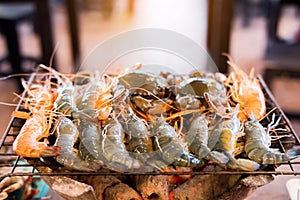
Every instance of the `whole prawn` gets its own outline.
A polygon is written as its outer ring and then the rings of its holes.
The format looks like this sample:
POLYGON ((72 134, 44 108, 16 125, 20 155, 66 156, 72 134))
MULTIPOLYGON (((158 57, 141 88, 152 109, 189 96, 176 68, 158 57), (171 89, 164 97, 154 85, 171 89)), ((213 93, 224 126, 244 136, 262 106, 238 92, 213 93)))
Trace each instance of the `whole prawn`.
POLYGON ((229 158, 222 153, 217 151, 211 151, 211 149, 207 146, 209 137, 208 130, 208 121, 206 118, 205 114, 197 114, 199 115, 195 116, 192 122, 185 138, 186 142, 188 145, 189 150, 197 155, 199 159, 203 159, 203 158, 211 161, 216 164, 223 165, 227 164, 229 158))
POLYGON ((41 77, 37 76, 35 81, 36 82, 30 85, 25 81, 23 79, 22 84, 26 93, 26 98, 23 98, 24 103, 24 107, 28 109, 30 113, 26 113, 22 111, 17 111, 13 113, 13 117, 18 117, 26 119, 26 121, 19 133, 13 144, 13 150, 19 155, 26 157, 31 157, 36 158, 41 157, 56 156, 60 154, 60 147, 54 146, 49 146, 44 142, 39 141, 43 138, 47 138, 51 133, 50 131, 53 120, 54 113, 53 112, 53 105, 57 95, 54 85, 51 81, 51 74, 46 74, 41 77))
POLYGON ((149 170, 153 171, 153 169, 156 170, 156 169, 161 170, 167 167, 167 164, 158 159, 158 155, 154 153, 151 144, 150 134, 147 127, 146 126, 142 120, 130 109, 128 116, 126 116, 126 120, 123 124, 124 129, 128 137, 128 144, 130 152, 134 152, 135 158, 142 162, 146 167, 150 166, 149 170))
POLYGON ((274 149, 272 149, 269 147, 271 143, 271 138, 269 134, 259 122, 258 119, 257 121, 253 115, 249 120, 245 122, 245 134, 246 132, 245 139, 245 151, 247 155, 250 159, 255 161, 264 165, 267 164, 276 164, 280 163, 287 162, 298 157, 300 155, 300 151, 299 147, 296 146, 288 150, 284 153, 279 152, 274 149))
POLYGON ((71 169, 82 171, 97 171, 101 166, 102 165, 96 162, 90 162, 86 161, 81 158, 80 157, 78 151, 75 150, 74 145, 78 137, 78 131, 75 125, 70 119, 66 117, 62 117, 60 123, 57 128, 57 138, 55 144, 56 146, 60 146, 61 148, 61 154, 55 158, 57 162, 65 166, 66 168, 71 169))
POLYGON ((140 166, 141 168, 141 163, 136 159, 130 156, 129 152, 127 151, 124 143, 123 142, 125 135, 124 131, 121 124, 120 123, 115 117, 114 119, 110 119, 108 123, 104 128, 102 131, 102 154, 105 159, 105 164, 111 168, 116 170, 119 171, 134 171, 139 170, 140 166))
POLYGON ((49 146, 44 142, 39 142, 39 139, 42 139, 44 135, 49 135, 48 131, 48 126, 50 126, 47 121, 44 115, 43 114, 39 115, 35 114, 37 115, 34 115, 30 118, 26 120, 20 131, 13 144, 13 149, 15 153, 21 156, 33 158, 45 157, 49 157, 56 156, 60 155, 61 148, 58 146, 49 146), (48 133, 43 133, 46 132, 48 133))
POLYGON ((218 119, 213 123, 209 129, 210 135, 208 143, 208 147, 213 150, 223 153, 227 156, 229 160, 226 166, 232 169, 236 169, 246 171, 253 171, 257 170, 260 166, 259 164, 251 160, 245 159, 239 158, 241 159, 235 159, 233 153, 234 155, 236 139, 240 129, 240 122, 237 116, 238 110, 239 110, 238 105, 232 112, 230 118, 222 118, 218 119))
POLYGON ((188 152, 184 143, 181 141, 173 127, 171 126, 166 122, 164 120, 158 119, 158 121, 154 126, 153 130, 153 134, 155 139, 155 145, 156 149, 159 152, 162 159, 169 164, 172 164, 176 166, 191 167, 195 167, 201 164, 201 160, 197 158, 193 155, 188 152))
MULTIPOLYGON (((99 75, 97 73, 94 77, 90 78, 90 82, 86 85, 86 89, 81 100, 81 103, 77 106, 79 109, 77 113, 78 114, 79 126, 78 124, 79 135, 80 139, 79 152, 82 157, 83 158, 88 161, 98 162, 102 162, 104 158, 101 154, 101 140, 100 142, 101 134, 101 128, 99 124, 98 125, 99 113, 100 112, 97 108, 97 100, 100 99, 103 94, 104 96, 104 90, 105 83, 99 79, 99 75)), ((105 105, 109 110, 111 107, 110 105, 105 105)), ((108 116, 107 112, 105 115, 106 119, 108 116)), ((104 116, 100 114, 101 118, 104 116)))
POLYGON ((227 62, 234 70, 228 77, 225 83, 226 86, 228 86, 229 90, 228 92, 230 97, 232 98, 234 102, 240 104, 240 111, 238 115, 239 119, 243 121, 247 120, 253 113, 258 120, 264 117, 266 112, 266 108, 265 97, 262 90, 258 79, 254 77, 254 70, 252 69, 249 76, 236 65, 233 61, 231 57, 227 55, 229 59, 227 62))

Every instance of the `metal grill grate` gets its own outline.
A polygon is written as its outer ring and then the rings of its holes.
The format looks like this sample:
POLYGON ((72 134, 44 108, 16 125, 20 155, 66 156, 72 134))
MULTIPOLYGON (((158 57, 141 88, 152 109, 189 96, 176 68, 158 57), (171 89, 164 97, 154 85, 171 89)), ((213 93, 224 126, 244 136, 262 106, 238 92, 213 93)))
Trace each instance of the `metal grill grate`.
MULTIPOLYGON (((69 175, 80 176, 114 175, 118 175, 118 172, 89 172, 69 171, 65 171, 61 169, 59 164, 55 162, 53 158, 28 159, 18 156, 11 150, 13 142, 25 121, 23 120, 12 117, 4 134, 0 141, 0 168, 6 167, 10 170, 0 176, 0 180, 7 176, 34 176, 38 175, 43 176, 64 176, 69 175)), ((273 113, 275 113, 276 119, 280 116, 283 116, 278 126, 279 129, 273 133, 273 134, 280 139, 272 141, 271 148, 278 148, 283 152, 290 147, 294 145, 300 145, 299 139, 292 127, 291 124, 283 112, 278 105, 262 78, 259 75, 259 79, 263 89, 266 98, 267 112, 271 112, 262 121, 263 126, 269 124, 272 120, 273 113), (290 136, 288 137, 280 137, 282 136, 290 136)), ((220 169, 205 171, 181 172, 158 172, 136 173, 122 173, 122 175, 177 175, 182 174, 205 175, 247 175, 300 175, 300 171, 295 171, 295 166, 300 164, 300 162, 291 161, 280 165, 287 165, 289 169, 282 171, 276 170, 279 165, 272 165, 264 166, 257 171, 252 172, 236 171, 220 171, 220 169)), ((20 110, 20 102, 16 110, 20 110)), ((33 73, 30 80, 33 80, 34 75, 33 73)))

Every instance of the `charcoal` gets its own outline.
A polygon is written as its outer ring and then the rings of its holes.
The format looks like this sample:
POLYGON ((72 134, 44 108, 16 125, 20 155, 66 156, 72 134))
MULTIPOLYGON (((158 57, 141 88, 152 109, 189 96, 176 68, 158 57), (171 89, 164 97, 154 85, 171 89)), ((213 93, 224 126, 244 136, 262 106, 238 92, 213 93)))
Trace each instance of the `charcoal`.
POLYGON ((93 186, 96 195, 98 200, 103 200, 104 198, 105 191, 106 189, 122 182, 114 176, 92 176, 90 177, 89 178, 88 183, 93 186))
POLYGON ((201 200, 209 200, 216 199, 216 197, 227 191, 230 188, 234 186, 239 179, 241 175, 197 175, 188 180, 170 192, 169 199, 176 200, 186 199, 201 200))
POLYGON ((126 184, 122 183, 118 183, 120 184, 117 184, 107 188, 105 192, 105 199, 110 200, 142 200, 142 197, 132 188, 126 184))
POLYGON ((167 179, 167 176, 157 175, 139 175, 135 177, 135 183, 137 191, 139 191, 144 199, 159 200, 163 200, 168 199, 168 193, 169 187, 167 179))
POLYGON ((253 175, 242 179, 230 190, 224 193, 216 199, 223 200, 240 200, 244 199, 256 190, 257 188, 269 183, 274 180, 274 179, 275 178, 270 175, 263 175, 253 176, 253 175))
POLYGON ((75 200, 73 199, 80 200, 85 200, 87 199, 92 200, 96 200, 96 196, 92 187, 92 186, 85 184, 64 176, 57 176, 53 177, 49 176, 46 176, 42 177, 45 181, 53 190, 54 191, 62 197, 67 200, 75 200))

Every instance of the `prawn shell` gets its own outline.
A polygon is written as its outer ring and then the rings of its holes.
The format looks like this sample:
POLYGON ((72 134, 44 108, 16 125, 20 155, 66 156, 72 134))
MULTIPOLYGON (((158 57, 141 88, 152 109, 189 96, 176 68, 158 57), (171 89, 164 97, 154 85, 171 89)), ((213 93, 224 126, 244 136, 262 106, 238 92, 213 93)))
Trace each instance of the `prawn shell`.
POLYGON ((241 106, 241 110, 238 114, 238 118, 241 120, 239 121, 245 121, 253 114, 258 121, 264 117, 266 113, 266 109, 265 98, 263 93, 260 87, 260 85, 258 85, 254 88, 249 89, 249 86, 247 90, 247 96, 246 94, 244 98, 245 106, 242 108, 241 106), (259 89, 254 89, 258 87, 259 89))
POLYGON ((163 88, 163 87, 167 86, 167 82, 163 77, 154 75, 154 74, 144 72, 140 71, 137 70, 137 71, 129 73, 127 73, 123 75, 118 78, 119 82, 119 84, 123 85, 126 88, 136 88, 140 87, 144 85, 148 87, 151 85, 156 86, 163 88))
POLYGON ((56 140, 55 145, 60 146, 61 146, 62 150, 61 149, 62 154, 56 157, 56 161, 65 166, 66 168, 71 169, 82 171, 89 171, 87 172, 97 171, 101 166, 96 162, 91 161, 91 162, 83 160, 79 155, 79 151, 75 150, 74 145, 78 138, 79 133, 76 127, 72 121, 68 118, 64 117, 65 118, 62 118, 60 123, 57 129, 57 133, 58 135, 56 140))
POLYGON ((13 151, 17 154, 21 156, 33 158, 47 157, 58 156, 60 153, 61 148, 57 146, 47 146, 47 144, 43 142, 38 142, 36 139, 42 135, 45 128, 40 116, 34 116, 31 118, 27 119, 25 123, 21 129, 18 135, 13 144, 13 151))
POLYGON ((241 110, 239 114, 239 118, 241 122, 246 121, 253 113, 257 120, 258 120, 263 118, 266 112, 266 104, 264 94, 261 88, 261 86, 257 78, 254 77, 254 69, 253 67, 249 75, 248 75, 234 63, 231 57, 227 55, 229 59, 227 62, 233 69, 234 71, 230 74, 224 84, 230 88, 228 92, 234 102, 240 104, 240 108, 241 110))
POLYGON ((178 85, 178 92, 182 94, 189 95, 193 95, 197 97, 204 97, 204 93, 207 92, 209 92, 208 83, 208 81, 203 78, 197 77, 193 77, 195 78, 190 78, 183 81, 178 85))

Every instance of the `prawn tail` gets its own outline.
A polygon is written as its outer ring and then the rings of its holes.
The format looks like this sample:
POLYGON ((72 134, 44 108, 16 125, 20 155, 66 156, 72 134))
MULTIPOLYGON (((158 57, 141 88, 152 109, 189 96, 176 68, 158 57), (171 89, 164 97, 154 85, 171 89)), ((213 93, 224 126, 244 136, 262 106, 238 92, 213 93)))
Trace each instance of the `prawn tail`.
POLYGON ((26 146, 26 150, 25 148, 21 148, 20 144, 14 145, 14 152, 19 155, 25 157, 35 158, 46 157, 55 157, 61 154, 61 147, 57 146, 45 146, 45 144, 41 143, 37 143, 37 146, 34 147, 26 146))
POLYGON ((286 155, 292 159, 297 158, 300 154, 300 146, 293 146, 293 148, 289 149, 286 153, 286 155))
POLYGON ((275 164, 287 162, 291 160, 296 158, 297 157, 296 153, 291 150, 289 152, 285 153, 278 152, 270 150, 263 156, 262 164, 267 164, 265 165, 271 164, 275 164))
POLYGON ((193 155, 189 153, 185 152, 176 160, 172 164, 176 166, 190 167, 194 167, 199 166, 202 164, 202 160, 201 160, 197 158, 193 155))
POLYGON ((223 166, 227 164, 229 160, 229 158, 223 153, 216 151, 212 151, 206 156, 206 160, 207 159, 211 161, 216 164, 223 166))
POLYGON ((57 156, 56 159, 57 162, 63 165, 68 169, 73 170, 83 171, 90 172, 95 172, 101 168, 102 167, 102 163, 92 162, 94 161, 88 162, 86 161, 81 159, 77 154, 62 154, 61 156, 57 156))
POLYGON ((55 157, 60 155, 61 153, 61 147, 59 146, 47 146, 43 147, 40 151, 40 157, 55 157))
POLYGON ((298 157, 299 157, 300 153, 300 147, 298 146, 294 146, 294 147, 290 149, 285 153, 278 152, 274 151, 270 151, 266 154, 264 155, 263 160, 263 164, 273 164, 287 162, 292 160, 298 157))
POLYGON ((234 159, 229 161, 227 165, 227 167, 232 168, 230 169, 235 169, 245 171, 255 171, 259 169, 261 165, 256 162, 248 159, 244 159, 240 158, 242 159, 234 159))

